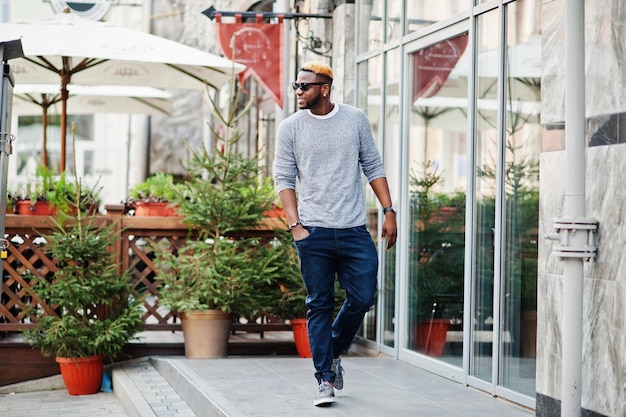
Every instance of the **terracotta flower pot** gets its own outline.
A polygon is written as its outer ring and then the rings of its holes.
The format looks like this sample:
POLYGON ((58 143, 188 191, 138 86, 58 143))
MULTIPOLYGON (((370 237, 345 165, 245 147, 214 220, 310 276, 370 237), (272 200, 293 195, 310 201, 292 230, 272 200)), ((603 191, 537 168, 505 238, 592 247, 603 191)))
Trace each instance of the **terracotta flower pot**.
POLYGON ((30 200, 22 200, 18 202, 18 214, 23 215, 56 215, 56 208, 50 206, 49 202, 45 201, 38 201, 32 206, 30 200))
POLYGON ((312 356, 308 335, 307 324, 307 320, 303 318, 297 319, 291 319, 295 345, 299 356, 303 358, 311 358, 312 356))
POLYGON ((135 216, 163 216, 167 217, 178 216, 177 208, 172 206, 172 202, 137 202, 135 210, 135 216))
POLYGON ((69 358, 57 357, 55 362, 59 363, 61 373, 66 387, 70 395, 86 395, 98 393, 101 385, 103 370, 103 356, 99 355, 95 356, 82 358, 69 358))
POLYGON ((210 310, 206 311, 201 311, 185 312, 181 313, 181 322, 183 331, 185 354, 185 358, 222 358, 227 356, 231 317, 230 313, 225 313, 219 310, 210 310))
POLYGON ((286 215, 283 208, 281 207, 274 207, 274 208, 267 210, 264 211, 263 214, 265 217, 272 218, 286 218, 286 215))
POLYGON ((166 209, 167 203, 159 202, 136 202, 135 216, 166 216, 166 209))
POLYGON ((449 322, 447 319, 432 319, 419 322, 414 329, 415 333, 413 339, 416 343, 417 350, 430 356, 435 357, 441 356, 444 350, 449 322))

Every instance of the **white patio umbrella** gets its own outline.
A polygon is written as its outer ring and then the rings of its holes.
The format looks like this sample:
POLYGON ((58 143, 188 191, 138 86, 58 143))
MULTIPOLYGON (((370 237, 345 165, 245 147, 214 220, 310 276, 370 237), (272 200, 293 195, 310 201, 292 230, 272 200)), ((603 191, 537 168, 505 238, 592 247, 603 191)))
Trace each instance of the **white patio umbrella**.
POLYGON ((65 171, 65 160, 67 85, 71 84, 90 85, 121 85, 203 90, 209 87, 217 89, 229 80, 232 74, 240 73, 245 67, 224 58, 157 36, 107 23, 88 20, 67 13, 41 20, 0 24, 0 41, 21 39, 24 57, 12 60, 11 66, 17 84, 49 84, 60 83, 62 143, 61 171, 65 171))
MULTIPOLYGON (((159 115, 170 115, 172 110, 172 95, 165 91, 151 87, 115 86, 88 86, 70 85, 68 88, 69 94, 66 105, 67 114, 123 113, 159 115)), ((61 96, 58 85, 46 84, 17 84, 13 91, 13 102, 12 111, 18 115, 42 115, 43 134, 42 139, 42 163, 47 166, 47 123, 49 114, 61 115, 61 96)))
MULTIPOLYGON (((92 86, 68 85, 67 114, 123 113, 157 115, 170 115, 172 111, 172 95, 166 91, 151 87, 131 86, 92 86)), ((13 104, 12 111, 18 115, 35 115, 42 114, 45 120, 46 114, 61 114, 61 97, 58 85, 46 84, 17 84, 13 91, 13 104)))

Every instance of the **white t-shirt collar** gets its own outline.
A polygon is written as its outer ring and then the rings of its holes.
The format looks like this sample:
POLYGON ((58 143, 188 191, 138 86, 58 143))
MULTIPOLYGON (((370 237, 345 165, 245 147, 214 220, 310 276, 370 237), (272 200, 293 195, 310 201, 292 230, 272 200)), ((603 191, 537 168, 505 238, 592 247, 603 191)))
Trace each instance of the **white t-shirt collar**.
POLYGON ((325 115, 318 115, 314 114, 309 110, 311 109, 307 109, 308 114, 313 117, 321 120, 330 118, 337 114, 339 109, 339 105, 335 102, 332 111, 325 115))

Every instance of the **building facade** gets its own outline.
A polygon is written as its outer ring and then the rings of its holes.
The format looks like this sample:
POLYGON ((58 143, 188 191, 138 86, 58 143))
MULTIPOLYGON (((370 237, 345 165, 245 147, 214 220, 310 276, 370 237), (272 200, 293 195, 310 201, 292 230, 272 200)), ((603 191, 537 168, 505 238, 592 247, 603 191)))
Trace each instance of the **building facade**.
MULTIPOLYGON (((399 241, 393 251, 381 252, 379 299, 363 326, 362 339, 369 346, 457 381, 535 409, 538 416, 560 416, 562 389, 563 352, 569 342, 563 339, 563 327, 570 318, 563 316, 563 262, 554 252, 558 242, 546 239, 554 232, 553 221, 561 215, 566 191, 565 112, 564 16, 565 0, 502 0, 421 2, 394 0, 355 1, 356 40, 354 104, 367 111, 386 165, 399 220, 399 241)), ((586 154, 587 216, 600 222, 595 240, 598 256, 584 263, 584 283, 581 406, 585 416, 626 416, 624 350, 624 275, 620 267, 621 237, 621 191, 615 183, 621 166, 624 136, 622 128, 623 27, 625 6, 616 1, 585 2, 585 60, 586 154)), ((370 196, 371 209, 375 212, 375 198, 370 196)))
POLYGON ((364 329, 363 337, 373 342, 382 351, 455 380, 530 407, 535 407, 536 332, 537 320, 537 251, 539 212, 539 182, 541 79, 541 1, 487 1, 475 6, 466 1, 423 2, 373 1, 356 3, 356 104, 368 113, 384 159, 399 216, 399 239, 396 249, 381 253, 380 301, 364 329))
MULTIPOLYGON (((537 417, 560 416, 564 341, 563 336, 563 262, 553 253, 556 242, 544 238, 553 232, 553 220, 561 215, 566 189, 565 115, 564 0, 326 0, 236 1, 216 0, 213 4, 219 11, 284 10, 332 15, 332 19, 286 20, 288 63, 286 85, 295 78, 299 62, 311 59, 327 60, 335 70, 332 99, 365 109, 385 163, 399 224, 399 242, 390 252, 380 247, 379 300, 365 318, 356 347, 368 347, 467 385, 536 410, 537 417)), ((623 232, 621 178, 625 140, 624 45, 626 7, 618 0, 585 1, 585 64, 586 154, 587 216, 599 221, 596 258, 585 263, 584 284, 581 404, 586 416, 626 416, 625 272, 621 268, 623 232)), ((210 115, 200 96, 183 92, 177 94, 172 118, 126 117, 118 132, 106 116, 98 116, 93 123, 108 127, 93 129, 121 140, 95 140, 82 146, 116 146, 144 168, 129 177, 141 179, 145 171, 169 170, 167 160, 175 160, 176 141, 185 136, 201 141, 211 135, 205 125, 210 115)), ((121 0, 104 19, 158 34, 218 54, 214 24, 200 13, 212 2, 154 0, 141 3, 121 0)), ((293 97, 288 94, 283 109, 276 107, 253 81, 247 89, 260 97, 251 114, 245 145, 251 150, 266 149, 270 174, 274 132, 281 118, 295 111, 293 97)), ((15 0, 10 3, 14 17, 26 18, 25 3, 42 15, 51 12, 43 0, 15 0)), ((370 232, 376 237, 382 215, 373 194, 367 194, 370 232)))

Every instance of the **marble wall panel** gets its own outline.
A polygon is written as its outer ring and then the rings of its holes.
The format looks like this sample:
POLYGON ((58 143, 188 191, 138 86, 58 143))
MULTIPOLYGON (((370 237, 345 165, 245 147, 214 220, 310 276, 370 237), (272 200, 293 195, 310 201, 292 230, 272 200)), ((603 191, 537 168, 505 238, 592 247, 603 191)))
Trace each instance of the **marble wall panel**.
MULTIPOLYGON (((619 0, 595 0, 591 2, 585 2, 585 20, 584 25, 585 47, 585 77, 586 117, 626 112, 625 94, 626 78, 623 66, 626 59, 626 51, 623 40, 626 33, 626 2, 619 0)), ((542 123, 558 123, 564 121, 565 85, 564 87, 565 61, 564 4, 565 0, 558 0, 542 3, 542 110, 541 117, 542 123)))
POLYGON ((586 279, 584 289, 585 298, 591 301, 585 303, 584 310, 583 343, 582 394, 582 403, 584 407, 607 416, 620 416, 622 408, 622 387, 624 383, 624 354, 625 350, 624 337, 624 283, 599 279, 586 279))
POLYGON ((553 274, 539 273, 538 278, 538 308, 537 341, 536 384, 536 391, 552 398, 560 398, 561 364, 562 352, 561 339, 562 298, 558 295, 562 294, 562 276, 553 274))
POLYGON ((552 152, 542 153, 540 157, 540 196, 539 219, 538 262, 540 272, 562 275, 563 267, 561 260, 551 254, 551 248, 556 242, 545 239, 546 236, 554 232, 553 224, 554 218, 560 215, 563 205, 565 191, 563 178, 564 162, 564 152, 552 152))
POLYGON ((600 222, 598 237, 598 256, 595 269, 590 270, 590 278, 626 282, 626 257, 624 257, 624 249, 626 241, 626 189, 623 184, 626 167, 626 145, 617 145, 594 147, 587 150, 587 163, 586 200, 587 216, 596 219, 600 222))
MULTIPOLYGON (((623 416, 626 354, 626 306, 626 274, 624 250, 626 241, 626 188, 619 184, 624 177, 626 160, 626 144, 587 148, 586 175, 586 217, 598 220, 599 228, 596 241, 598 249, 597 258, 584 264, 583 335, 582 382, 582 408, 607 416, 623 416)), ((561 398, 562 347, 568 342, 561 338, 563 300, 562 295, 563 277, 562 262, 551 253, 556 242, 540 238, 539 245, 537 392, 555 399, 561 398)), ((541 154, 540 211, 540 230, 544 236, 551 232, 554 218, 561 216, 565 187, 565 151, 545 153, 541 154)))

